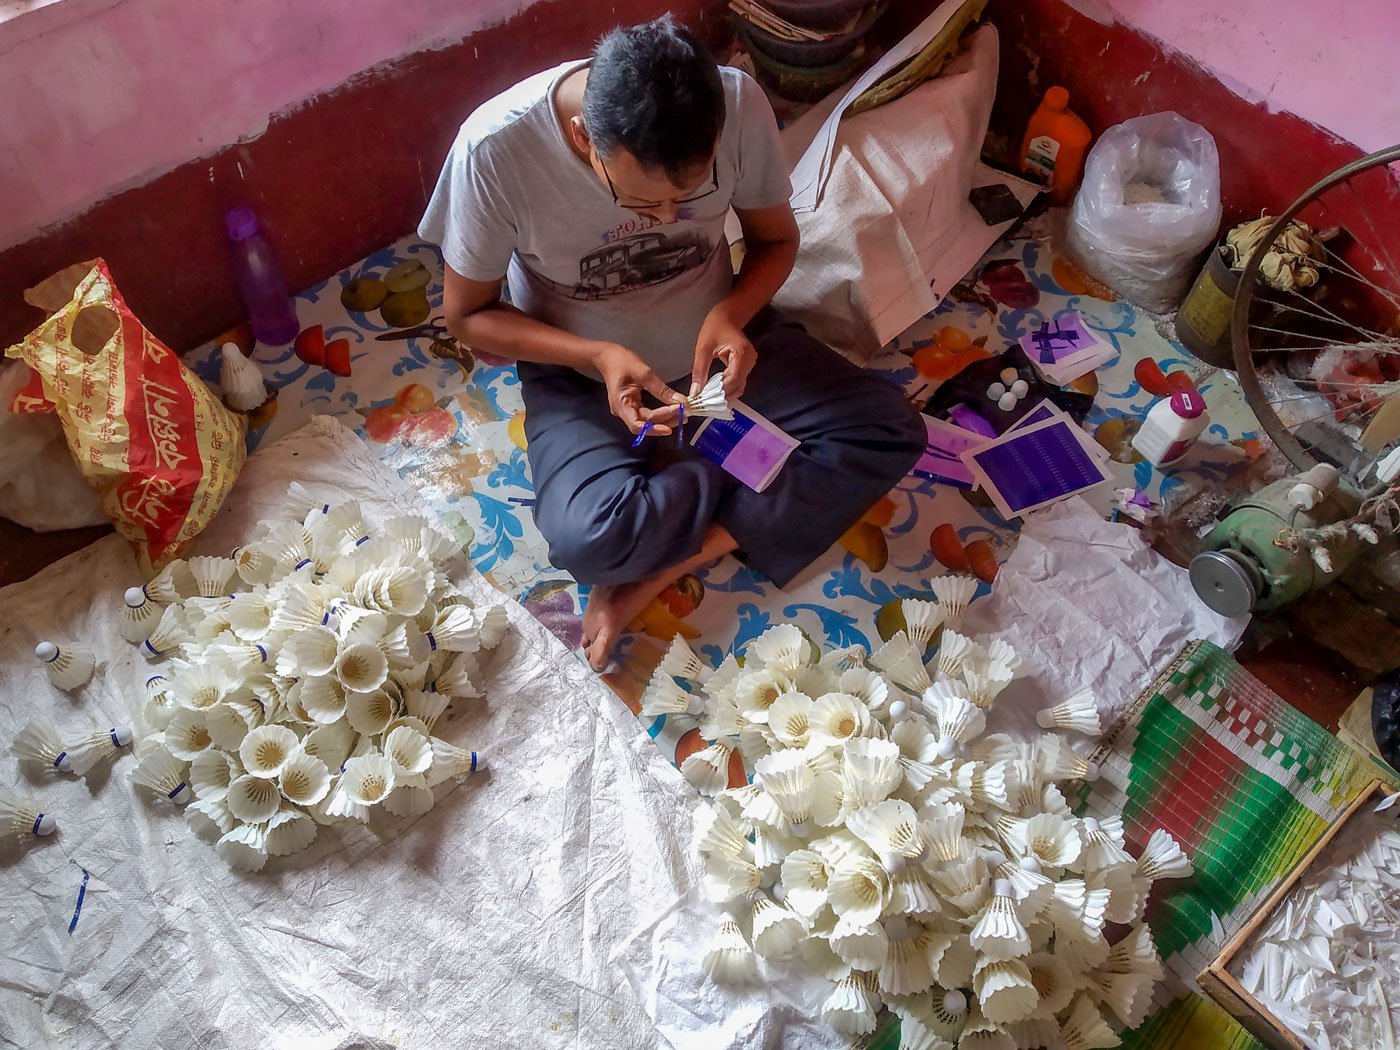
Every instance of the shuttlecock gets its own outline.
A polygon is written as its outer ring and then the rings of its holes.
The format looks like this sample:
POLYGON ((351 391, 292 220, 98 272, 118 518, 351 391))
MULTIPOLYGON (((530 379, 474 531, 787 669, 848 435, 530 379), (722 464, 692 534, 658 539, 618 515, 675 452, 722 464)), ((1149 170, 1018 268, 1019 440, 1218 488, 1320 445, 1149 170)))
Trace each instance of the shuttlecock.
POLYGON ((51 641, 41 641, 34 649, 36 658, 45 665, 45 669, 50 681, 56 688, 67 691, 80 687, 90 679, 95 667, 95 657, 91 650, 77 645, 67 644, 60 646, 51 641))
POLYGON ((1143 878, 1153 881, 1170 878, 1185 878, 1193 875, 1193 865, 1179 845, 1165 830, 1159 828, 1153 831, 1137 863, 1137 872, 1143 878))
POLYGON ((58 828, 54 817, 40 808, 37 801, 0 788, 0 835, 11 841, 22 843, 34 838, 52 834, 58 828))
POLYGON ((124 597, 124 604, 118 624, 118 631, 123 639, 133 644, 139 644, 146 639, 159 621, 163 610, 160 605, 148 597, 143 587, 133 587, 126 590, 124 597))
POLYGON ((46 718, 39 716, 31 720, 14 739, 13 747, 22 761, 32 762, 51 770, 66 772, 72 772, 69 754, 52 723, 46 718))
POLYGON ((724 373, 714 374, 698 391, 685 398, 685 410, 688 415, 728 420, 733 419, 733 412, 729 405, 723 386, 724 373))
POLYGON ((223 345, 220 352, 220 383, 225 403, 235 411, 248 412, 260 407, 268 398, 263 375, 257 366, 244 355, 235 343, 229 342, 223 345))
POLYGON ((1087 690, 1082 690, 1060 704, 1039 711, 1036 716, 1038 724, 1044 729, 1067 729, 1096 737, 1102 730, 1100 716, 1092 694, 1087 690))
POLYGON ((131 781, 156 795, 164 797, 178 805, 183 805, 191 801, 193 796, 186 769, 186 764, 162 747, 153 750, 142 758, 130 776, 131 781))
POLYGON ((71 772, 79 776, 84 776, 99 763, 115 756, 120 749, 130 745, 133 738, 132 729, 125 727, 110 727, 90 734, 75 743, 69 748, 68 759, 71 772))

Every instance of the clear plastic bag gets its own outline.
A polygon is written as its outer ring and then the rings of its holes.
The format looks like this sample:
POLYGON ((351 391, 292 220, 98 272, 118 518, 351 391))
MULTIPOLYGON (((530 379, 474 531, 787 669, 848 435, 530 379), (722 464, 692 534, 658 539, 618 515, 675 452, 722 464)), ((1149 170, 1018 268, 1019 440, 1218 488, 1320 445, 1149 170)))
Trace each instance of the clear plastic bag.
POLYGON ((1066 241, 1075 262, 1124 298, 1155 312, 1166 312, 1180 303, 1196 273, 1201 255, 1216 240, 1221 218, 1219 155, 1209 131, 1171 111, 1131 119, 1107 130, 1089 152, 1083 182, 1072 205, 1066 241))
POLYGON ((68 450, 61 425, 53 414, 12 413, 11 403, 30 381, 30 369, 21 363, 6 366, 0 362, 0 516, 40 533, 103 524, 108 521, 96 492, 88 486, 68 450))

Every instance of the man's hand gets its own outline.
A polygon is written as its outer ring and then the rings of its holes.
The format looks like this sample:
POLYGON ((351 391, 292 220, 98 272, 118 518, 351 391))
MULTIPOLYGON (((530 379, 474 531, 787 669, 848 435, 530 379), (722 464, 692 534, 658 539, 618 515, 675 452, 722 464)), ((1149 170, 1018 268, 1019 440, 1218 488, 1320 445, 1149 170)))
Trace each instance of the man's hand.
POLYGON ((710 311, 699 332, 692 373, 692 394, 702 388, 709 377, 712 361, 719 360, 724 366, 723 385, 727 399, 741 396, 746 386, 748 376, 756 361, 756 352, 740 327, 730 321, 722 303, 710 311))
POLYGON ((594 365, 606 384, 611 412, 625 424, 632 433, 638 433, 647 422, 652 424, 652 433, 659 436, 671 433, 677 414, 676 404, 684 401, 684 396, 666 385, 634 352, 619 344, 604 344, 594 356, 594 365), (643 403, 642 392, 650 393, 664 405, 659 408, 648 408, 643 403))

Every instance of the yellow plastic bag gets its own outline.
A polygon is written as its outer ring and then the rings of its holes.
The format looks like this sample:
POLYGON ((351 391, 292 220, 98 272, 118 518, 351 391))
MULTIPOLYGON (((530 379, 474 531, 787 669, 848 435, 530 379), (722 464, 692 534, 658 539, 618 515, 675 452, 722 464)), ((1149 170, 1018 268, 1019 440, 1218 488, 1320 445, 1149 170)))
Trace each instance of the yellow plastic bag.
POLYGON ((212 391, 131 314, 101 259, 56 274, 25 297, 54 311, 49 319, 5 353, 30 365, 42 389, 42 398, 16 399, 13 410, 55 411, 69 448, 117 531, 132 542, 145 568, 154 570, 178 554, 216 515, 246 459, 244 418, 226 409, 212 391))

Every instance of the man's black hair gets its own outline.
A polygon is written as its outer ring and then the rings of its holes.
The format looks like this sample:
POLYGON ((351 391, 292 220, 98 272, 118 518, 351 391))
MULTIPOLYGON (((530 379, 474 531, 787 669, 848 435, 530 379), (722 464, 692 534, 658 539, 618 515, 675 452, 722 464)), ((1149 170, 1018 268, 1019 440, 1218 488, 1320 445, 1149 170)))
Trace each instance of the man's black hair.
POLYGON ((666 15, 649 23, 612 30, 601 39, 595 49, 583 99, 583 120, 596 149, 605 158, 618 146, 630 152, 646 169, 659 169, 674 182, 689 175, 710 160, 724 122, 725 105, 721 78, 715 61, 690 31, 666 15))

